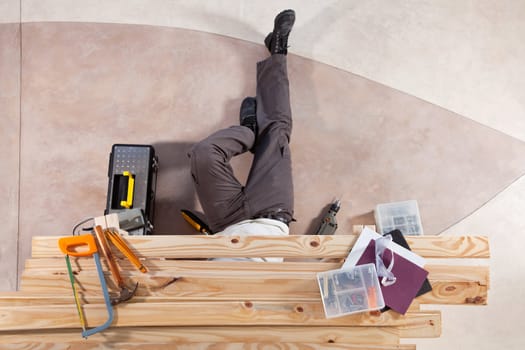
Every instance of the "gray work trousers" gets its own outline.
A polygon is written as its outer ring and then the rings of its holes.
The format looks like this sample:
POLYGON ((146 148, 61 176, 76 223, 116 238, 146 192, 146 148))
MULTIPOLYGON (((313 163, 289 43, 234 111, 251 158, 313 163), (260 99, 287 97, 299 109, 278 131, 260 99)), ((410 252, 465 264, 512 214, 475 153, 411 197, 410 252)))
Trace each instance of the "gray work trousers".
POLYGON ((293 216, 293 188, 291 158, 289 146, 292 124, 286 59, 286 55, 276 54, 263 61, 257 63, 257 89, 256 93, 258 133, 257 140, 251 129, 238 125, 218 131, 193 146, 189 154, 191 165, 191 172, 198 197, 211 230, 215 232, 221 231, 228 226, 237 222, 273 212, 279 212, 291 220, 293 216), (235 176, 230 163, 231 158, 254 147, 256 141, 253 161, 246 184, 242 186, 235 176))

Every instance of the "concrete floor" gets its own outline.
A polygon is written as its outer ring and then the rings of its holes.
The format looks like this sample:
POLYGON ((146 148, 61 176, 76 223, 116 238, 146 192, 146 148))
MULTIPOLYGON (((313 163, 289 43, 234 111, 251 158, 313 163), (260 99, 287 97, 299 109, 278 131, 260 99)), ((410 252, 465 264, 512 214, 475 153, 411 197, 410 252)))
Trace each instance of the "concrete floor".
MULTIPOLYGON (((48 126, 40 117, 54 114, 53 98, 88 104, 79 89, 72 95, 68 87, 78 88, 78 80, 88 81, 94 77, 81 72, 95 72, 88 66, 67 66, 68 61, 53 61, 68 54, 66 47, 60 56, 57 48, 73 38, 62 34, 56 22, 67 22, 87 44, 80 48, 95 52, 88 37, 81 37, 87 23, 117 23, 130 26, 129 30, 97 29, 100 40, 124 34, 123 42, 134 37, 145 42, 153 29, 162 34, 154 51, 169 50, 170 39, 177 38, 186 51, 211 45, 227 65, 235 49, 248 49, 241 58, 252 61, 262 54, 261 39, 270 29, 274 14, 285 8, 295 8, 298 15, 290 50, 291 84, 321 86, 324 90, 362 87, 364 93, 350 102, 318 92, 315 106, 304 102, 302 89, 292 99, 294 111, 320 113, 330 106, 360 106, 377 92, 377 104, 383 108, 392 107, 396 119, 411 133, 409 137, 435 140, 414 144, 422 149, 421 158, 436 159, 425 164, 432 172, 416 171, 402 187, 409 197, 420 200, 431 233, 450 235, 472 234, 489 236, 491 245, 491 288, 488 307, 443 307, 443 336, 438 339, 416 340, 419 349, 461 348, 466 349, 522 349, 525 345, 525 334, 521 328, 525 305, 520 299, 525 291, 525 282, 520 278, 525 268, 524 246, 525 166, 523 160, 525 140, 525 43, 525 2, 516 0, 440 1, 353 1, 233 1, 133 1, 0 0, 1 45, 0 58, 0 175, 3 180, 0 191, 5 201, 0 204, 5 220, 0 249, 1 290, 16 289, 17 274, 29 253, 30 237, 36 234, 50 234, 49 229, 57 226, 57 234, 91 211, 98 210, 105 197, 105 178, 98 179, 88 193, 60 194, 58 182, 42 180, 42 175, 62 180, 68 171, 54 167, 52 163, 64 161, 61 150, 67 145, 70 153, 79 152, 94 158, 92 164, 103 164, 113 140, 130 132, 122 124, 105 132, 103 142, 79 142, 78 135, 59 132, 82 129, 85 133, 95 128, 93 123, 81 117, 63 118, 59 116, 48 126), (437 192, 424 190, 430 172, 439 174, 432 184, 444 186, 437 192), (441 136, 453 146, 449 152, 436 142, 441 136), (444 163, 453 156, 455 149, 461 156, 454 162, 444 163), (301 74, 305 67, 311 68, 308 81, 301 74), (39 90, 42 86, 57 86, 55 91, 39 90), (147 30, 137 30, 135 25, 148 25, 147 30), (446 174, 453 174, 445 181, 437 181, 446 174), (81 203, 71 209, 71 200, 81 203), (444 122, 443 130, 432 134, 444 122)), ((204 123, 185 127, 180 134, 164 133, 165 124, 177 121, 177 117, 163 114, 145 138, 140 135, 147 126, 135 119, 132 133, 137 140, 149 143, 174 138, 183 149, 214 128, 228 124, 221 116, 237 114, 238 90, 249 93, 254 87, 243 78, 253 73, 247 64, 239 74, 228 77, 229 86, 205 85, 206 97, 222 92, 227 96, 213 101, 221 115, 204 123)), ((344 202, 354 221, 370 219, 364 214, 385 190, 389 199, 407 199, 377 179, 377 184, 343 188, 344 202)), ((294 147, 299 183, 316 180, 307 176, 312 129, 300 127, 300 122, 313 123, 306 117, 299 117, 294 147)), ((307 193, 315 210, 310 213, 305 205, 297 209, 305 218, 314 214, 334 196, 340 196, 335 185, 325 195, 307 193)), ((347 124, 343 131, 361 142, 378 141, 377 124, 372 123, 355 134, 347 124)), ((120 103, 110 107, 124 116, 131 116, 146 105, 133 104, 128 109, 129 96, 114 94, 120 103)), ((378 163, 359 167, 360 176, 381 179, 378 163)), ((203 113, 206 106, 196 98, 185 108, 192 113, 203 113)), ((330 127, 331 117, 324 114, 320 128, 333 138, 338 136, 330 127)), ((335 156, 330 155, 332 162, 314 175, 349 169, 336 167, 335 156)), ((372 116, 385 114, 361 106, 359 112, 372 116)), ((87 170, 86 178, 96 178, 99 168, 87 170)), ((178 177, 179 166, 174 162, 169 173, 178 177)), ((135 96, 140 101, 156 98, 155 94, 135 96)), ((117 48, 111 59, 127 59, 117 48)), ((124 83, 131 85, 144 78, 139 76, 130 78, 124 83)), ((148 74, 170 70, 160 64, 148 74)), ((77 169, 74 173, 81 180, 86 172, 77 169)), ((166 211, 180 204, 176 201, 165 206, 166 211)), ((192 194, 185 194, 179 201, 192 200, 192 194)), ((164 95, 154 101, 164 107, 164 95)), ((193 63, 196 70, 204 64, 205 60, 193 63)), ((306 222, 297 233, 309 230, 306 222)), ((167 183, 164 197, 171 193, 167 183)))

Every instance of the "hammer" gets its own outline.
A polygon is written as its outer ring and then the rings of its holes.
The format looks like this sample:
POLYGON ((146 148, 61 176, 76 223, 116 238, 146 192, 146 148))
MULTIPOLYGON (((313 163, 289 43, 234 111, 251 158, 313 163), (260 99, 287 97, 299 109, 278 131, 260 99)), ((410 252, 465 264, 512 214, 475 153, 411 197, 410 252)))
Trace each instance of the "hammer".
POLYGON ((138 281, 135 285, 133 289, 129 289, 125 284, 121 276, 113 255, 109 247, 108 242, 104 233, 101 226, 97 225, 94 229, 98 244, 100 248, 101 254, 105 257, 113 277, 117 285, 120 290, 119 296, 117 297, 111 298, 111 304, 114 305, 130 300, 134 295, 138 288, 138 281))

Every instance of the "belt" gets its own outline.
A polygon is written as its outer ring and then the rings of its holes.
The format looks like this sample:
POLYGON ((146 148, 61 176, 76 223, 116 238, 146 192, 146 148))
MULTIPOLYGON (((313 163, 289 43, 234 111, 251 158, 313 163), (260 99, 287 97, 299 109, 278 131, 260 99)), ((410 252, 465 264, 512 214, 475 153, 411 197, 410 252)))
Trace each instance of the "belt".
POLYGON ((276 220, 280 221, 287 225, 292 221, 294 221, 294 219, 288 213, 284 212, 267 212, 254 216, 253 219, 264 218, 276 220))

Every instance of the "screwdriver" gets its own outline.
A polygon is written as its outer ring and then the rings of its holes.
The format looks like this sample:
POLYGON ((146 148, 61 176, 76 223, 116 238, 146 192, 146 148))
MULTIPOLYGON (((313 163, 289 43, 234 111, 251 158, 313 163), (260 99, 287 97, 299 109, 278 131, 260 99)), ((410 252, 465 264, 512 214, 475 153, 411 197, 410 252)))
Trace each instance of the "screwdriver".
POLYGON ((198 231, 202 233, 207 235, 211 235, 212 233, 208 226, 203 221, 190 211, 189 210, 182 209, 181 214, 186 221, 193 227, 198 231))

